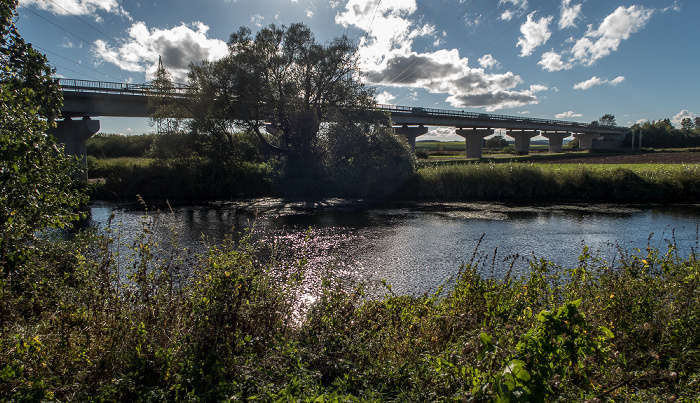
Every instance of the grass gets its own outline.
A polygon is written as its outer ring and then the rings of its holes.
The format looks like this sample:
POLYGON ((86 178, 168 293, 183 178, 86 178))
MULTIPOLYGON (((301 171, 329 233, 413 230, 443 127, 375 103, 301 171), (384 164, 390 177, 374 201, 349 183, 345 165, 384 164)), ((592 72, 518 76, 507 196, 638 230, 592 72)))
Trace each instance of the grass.
POLYGON ((443 164, 422 167, 395 197, 407 200, 490 200, 520 202, 593 201, 632 203, 655 202, 691 202, 700 197, 700 165, 645 165, 628 167, 624 166, 599 165, 498 163, 473 163, 469 164, 443 164))
POLYGON ((414 297, 393 294, 389 284, 384 298, 366 299, 362 285, 342 283, 331 268, 314 273, 305 266, 303 255, 293 257, 297 265, 279 265, 277 257, 291 254, 278 245, 233 244, 213 245, 205 255, 194 255, 177 247, 177 239, 156 240, 146 219, 139 239, 117 252, 120 228, 108 229, 105 235, 79 234, 73 242, 36 244, 32 249, 31 260, 0 280, 0 401, 220 401, 224 400, 366 402, 445 401, 692 401, 700 391, 700 265, 695 254, 680 257, 672 243, 665 249, 618 250, 612 261, 599 259, 594 251, 583 249, 576 267, 558 267, 543 259, 532 259, 531 272, 518 278, 508 271, 517 257, 481 257, 465 263, 454 280, 435 293, 414 297), (319 287, 308 289, 308 279, 321 279, 319 287), (478 273, 501 273, 496 279, 478 273))

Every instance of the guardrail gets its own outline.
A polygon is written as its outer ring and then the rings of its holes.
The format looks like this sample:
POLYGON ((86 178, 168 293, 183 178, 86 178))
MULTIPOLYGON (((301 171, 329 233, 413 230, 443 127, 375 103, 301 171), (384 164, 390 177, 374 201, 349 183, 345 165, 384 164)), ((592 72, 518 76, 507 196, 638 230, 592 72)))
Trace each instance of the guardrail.
POLYGON ((436 109, 417 107, 412 107, 395 105, 377 104, 378 109, 389 111, 393 113, 415 116, 430 117, 446 117, 463 118, 478 119, 494 121, 502 121, 530 123, 537 124, 560 125, 576 127, 597 127, 609 129, 625 130, 629 128, 618 126, 594 125, 587 123, 551 119, 531 118, 527 118, 516 116, 470 112, 451 110, 436 109))
MULTIPOLYGON (((597 127, 622 131, 629 129, 625 127, 596 125, 578 122, 536 118, 526 118, 518 116, 513 116, 449 110, 382 104, 376 104, 377 109, 383 110, 398 114, 420 117, 444 117, 477 119, 495 121, 503 121, 578 127, 597 127)), ((138 95, 146 96, 153 93, 157 90, 149 84, 133 84, 61 78, 58 82, 64 90, 79 92, 138 95)), ((185 96, 191 87, 183 84, 173 84, 172 94, 176 96, 185 96)))
MULTIPOLYGON (((94 81, 88 80, 68 79, 60 78, 59 85, 65 90, 79 92, 84 92, 131 95, 149 95, 156 91, 155 87, 148 84, 136 84, 94 81)), ((173 94, 181 96, 186 94, 190 87, 182 84, 173 84, 173 94)))

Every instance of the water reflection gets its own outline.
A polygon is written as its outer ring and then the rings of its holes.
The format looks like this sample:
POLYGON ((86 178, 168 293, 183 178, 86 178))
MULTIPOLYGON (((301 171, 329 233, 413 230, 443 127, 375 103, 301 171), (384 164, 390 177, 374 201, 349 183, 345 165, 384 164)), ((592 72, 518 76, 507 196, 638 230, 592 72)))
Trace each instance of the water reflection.
POLYGON ((624 248, 644 248, 648 243, 665 251, 667 243, 676 241, 683 255, 698 247, 697 231, 700 209, 697 205, 649 207, 606 205, 511 206, 491 203, 424 203, 372 206, 335 200, 318 204, 288 203, 278 199, 258 199, 229 203, 215 203, 206 205, 165 207, 158 213, 152 211, 145 215, 144 207, 95 202, 90 207, 90 224, 103 228, 111 217, 125 245, 142 230, 144 224, 153 224, 158 236, 168 240, 173 232, 178 233, 180 244, 197 251, 203 251, 207 245, 219 243, 228 236, 238 239, 251 228, 254 239, 267 245, 281 245, 293 252, 283 264, 295 264, 304 254, 311 269, 334 264, 346 276, 375 284, 386 278, 397 294, 421 294, 444 284, 457 273, 460 265, 475 259, 486 262, 487 275, 501 276, 513 263, 517 273, 527 270, 527 260, 533 256, 546 258, 562 266, 576 266, 583 244, 599 251, 604 258, 613 259, 615 250, 609 246, 616 243, 624 248))

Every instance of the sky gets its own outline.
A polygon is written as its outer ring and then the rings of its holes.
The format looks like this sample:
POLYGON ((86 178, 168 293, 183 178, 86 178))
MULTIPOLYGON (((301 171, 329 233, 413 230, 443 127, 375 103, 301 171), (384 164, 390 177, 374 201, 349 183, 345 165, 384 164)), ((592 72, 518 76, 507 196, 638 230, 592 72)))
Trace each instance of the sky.
MULTIPOLYGON (((588 122, 613 113, 618 125, 628 126, 638 122, 668 118, 679 127, 682 118, 700 116, 700 52, 696 51, 700 37, 700 0, 330 0, 145 0, 19 0, 17 24, 20 34, 46 56, 56 70, 56 77, 115 82, 146 83, 153 78, 160 56, 176 82, 186 83, 190 64, 216 60, 226 55, 229 35, 245 25, 254 32, 270 24, 285 25, 300 22, 310 27, 318 42, 325 43, 345 34, 357 44, 362 80, 376 89, 378 103, 588 122)), ((101 133, 139 134, 153 131, 146 119, 101 118, 101 133)), ((433 128, 423 139, 455 140, 453 128, 433 128)))

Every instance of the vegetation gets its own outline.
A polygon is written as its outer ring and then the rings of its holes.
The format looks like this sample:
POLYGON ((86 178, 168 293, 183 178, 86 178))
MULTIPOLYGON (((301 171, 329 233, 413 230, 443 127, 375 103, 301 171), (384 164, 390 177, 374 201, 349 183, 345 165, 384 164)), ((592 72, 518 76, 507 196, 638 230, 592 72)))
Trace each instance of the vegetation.
POLYGON ((257 153, 249 157, 268 160, 273 156, 280 164, 280 172, 284 180, 278 188, 285 196, 312 197, 322 194, 358 196, 381 193, 386 194, 400 185, 413 171, 413 158, 407 145, 394 134, 388 114, 368 108, 374 105, 373 90, 360 82, 357 76, 356 46, 343 36, 325 45, 317 43, 309 28, 299 23, 288 27, 272 25, 261 30, 253 37, 246 27, 231 35, 229 43, 230 54, 221 60, 192 67, 190 75, 191 94, 188 114, 194 117, 188 121, 189 130, 200 145, 201 154, 215 163, 251 162, 241 151, 238 130, 255 137, 257 153), (381 187, 374 186, 373 181, 384 181, 381 187))
POLYGON ((560 165, 515 163, 472 163, 468 164, 434 165, 421 168, 409 183, 394 196, 406 200, 424 199, 431 200, 493 200, 518 202, 599 201, 633 203, 656 202, 691 202, 700 196, 700 165, 659 165, 653 166, 643 165, 638 167, 607 165, 593 166, 565 164, 560 165))
POLYGON ((3 291, 4 320, 0 336, 0 400, 14 401, 219 401, 232 399, 266 401, 428 401, 466 400, 483 401, 628 401, 691 400, 697 395, 700 370, 700 265, 694 254, 681 258, 671 244, 667 250, 620 250, 613 261, 603 261, 585 247, 576 267, 562 268, 533 257, 530 273, 516 279, 508 271, 517 258, 478 257, 461 267, 454 281, 432 295, 395 296, 388 285, 383 299, 368 299, 361 285, 340 283, 331 268, 320 273, 307 270, 303 256, 292 256, 297 265, 280 265, 277 257, 291 253, 280 246, 226 243, 198 256, 178 248, 176 238, 166 243, 155 240, 146 219, 142 234, 127 248, 119 238, 120 228, 108 228, 104 234, 79 234, 70 242, 38 244, 27 265, 35 268, 36 276, 3 291), (309 279, 324 279, 316 288, 308 288, 309 279), (480 273, 495 273, 494 279, 480 273))
MULTIPOLYGON (((700 146, 700 126, 696 125, 700 122, 696 120, 695 124, 691 124, 689 118, 685 118, 687 119, 680 129, 675 128, 669 119, 664 119, 656 121, 648 121, 641 124, 636 124, 631 127, 631 131, 635 134, 635 146, 639 145, 641 135, 641 143, 643 148, 669 148, 696 147, 700 146)), ((628 135, 623 144, 630 145, 632 136, 628 135)))
MULTIPOLYGON (((45 58, 22 39, 14 24, 16 2, 0 2, 0 59, 3 67, 0 71, 0 97, 2 104, 0 111, 0 267, 0 289, 11 286, 14 276, 25 276, 21 263, 25 257, 25 243, 32 239, 36 231, 46 227, 61 227, 79 216, 74 209, 87 200, 82 191, 75 186, 71 174, 81 169, 77 162, 65 156, 53 138, 46 134, 49 127, 54 125, 62 100, 57 81, 51 78, 52 71, 48 65, 45 58)), ((3 306, 1 322, 6 310, 3 306)))

